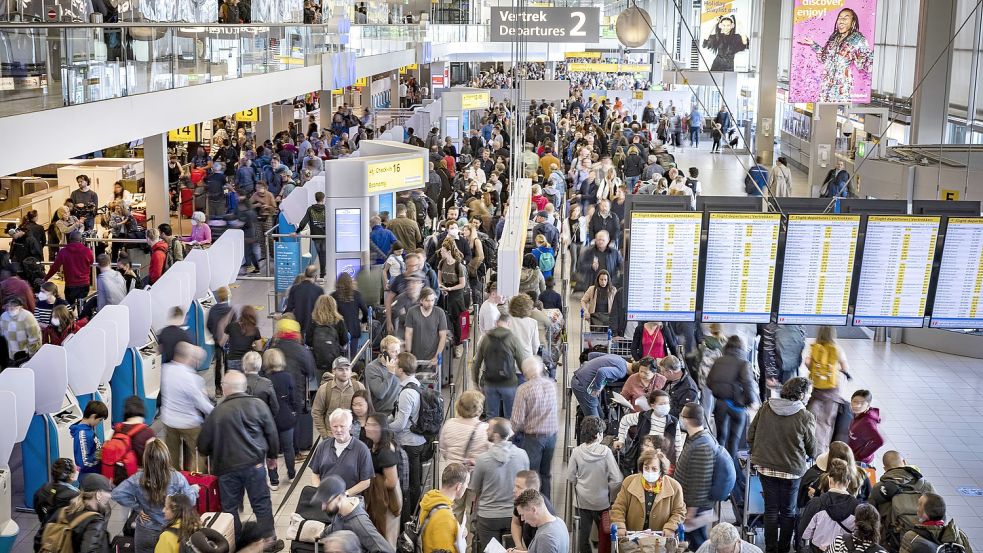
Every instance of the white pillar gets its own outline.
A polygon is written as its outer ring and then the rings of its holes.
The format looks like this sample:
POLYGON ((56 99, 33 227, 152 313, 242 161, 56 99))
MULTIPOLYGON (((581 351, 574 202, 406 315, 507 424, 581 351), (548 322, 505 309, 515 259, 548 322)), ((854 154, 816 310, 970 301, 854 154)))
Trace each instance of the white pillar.
MULTIPOLYGON (((911 144, 938 144, 944 142, 949 102, 949 86, 952 74, 953 55, 952 50, 947 48, 956 28, 957 0, 921 0, 915 67, 915 82, 920 83, 920 87, 912 97, 912 125, 910 138, 911 144)), ((963 32, 973 32, 964 28, 963 32)))
POLYGON ((153 217, 153 226, 170 222, 169 199, 169 189, 167 179, 167 133, 149 136, 144 139, 144 159, 145 193, 148 221, 153 217))
POLYGON ((759 41, 762 46, 757 70, 758 84, 757 96, 755 154, 762 157, 762 163, 766 166, 772 166, 774 150, 777 78, 778 70, 779 32, 781 28, 782 10, 782 0, 764 0, 763 5, 762 24, 759 41))

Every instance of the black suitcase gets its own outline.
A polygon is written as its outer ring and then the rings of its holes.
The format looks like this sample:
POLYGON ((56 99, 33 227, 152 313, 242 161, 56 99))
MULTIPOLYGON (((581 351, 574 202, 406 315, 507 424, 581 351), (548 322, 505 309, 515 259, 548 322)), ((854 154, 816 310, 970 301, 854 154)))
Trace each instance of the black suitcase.
POLYGON ((134 536, 119 535, 113 539, 110 545, 110 551, 113 553, 132 553, 135 551, 134 542, 134 536))
POLYGON ((308 451, 312 448, 314 440, 314 429, 312 416, 310 412, 301 412, 296 415, 295 441, 298 451, 308 451))

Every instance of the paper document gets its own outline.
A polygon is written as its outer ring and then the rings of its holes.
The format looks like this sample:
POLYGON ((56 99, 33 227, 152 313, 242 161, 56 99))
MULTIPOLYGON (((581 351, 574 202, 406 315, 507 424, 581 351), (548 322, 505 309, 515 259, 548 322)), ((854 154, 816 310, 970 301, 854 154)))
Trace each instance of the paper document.
POLYGON ((613 402, 623 406, 628 409, 633 411, 634 408, 623 395, 617 392, 612 392, 612 400, 613 402))
POLYGON ((464 514, 463 519, 460 524, 458 534, 455 542, 457 553, 465 553, 467 550, 467 542, 466 544, 468 521, 467 514, 464 514))
POLYGON ((507 549, 496 539, 492 538, 490 542, 486 546, 483 553, 506 553, 507 549))

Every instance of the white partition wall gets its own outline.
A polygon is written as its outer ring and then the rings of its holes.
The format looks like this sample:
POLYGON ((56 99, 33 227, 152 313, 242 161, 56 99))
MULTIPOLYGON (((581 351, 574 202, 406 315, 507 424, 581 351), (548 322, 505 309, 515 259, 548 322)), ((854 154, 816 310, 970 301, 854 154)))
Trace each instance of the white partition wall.
POLYGON ((68 355, 68 384, 71 391, 75 396, 96 393, 106 368, 107 359, 105 330, 87 325, 66 342, 64 346, 68 355))
MULTIPOLYGON (((14 443, 23 441, 27 434, 31 420, 35 413, 35 374, 31 369, 21 368, 8 368, 0 373, 0 391, 12 392, 18 398, 14 418, 0 419, 5 421, 4 426, 10 425, 15 427, 15 436, 14 443)), ((0 464, 4 464, 7 459, 0 454, 0 464)))
POLYGON ((151 306, 151 328, 156 332, 168 325, 171 312, 176 306, 186 311, 192 300, 194 285, 193 265, 187 262, 182 261, 176 263, 150 288, 151 306), (182 267, 190 267, 190 271, 182 267))
POLYGON ((107 332, 107 342, 106 346, 107 356, 107 363, 99 384, 105 384, 110 380, 116 367, 122 362, 126 350, 129 346, 130 336, 129 308, 124 305, 104 306, 88 325, 95 324, 97 328, 101 328, 107 332))
POLYGON ((34 372, 34 381, 41 384, 34 387, 34 411, 38 414, 54 413, 61 410, 68 386, 68 355, 64 347, 47 344, 41 347, 27 363, 25 367, 34 372))
POLYGON ((207 296, 210 290, 211 276, 212 272, 210 267, 208 251, 203 249, 193 249, 185 256, 184 260, 194 265, 195 269, 195 285, 194 298, 199 299, 207 296))
MULTIPOLYGON (((0 465, 7 465, 15 443, 17 443, 17 424, 4 424, 0 426, 0 465)), ((15 420, 17 416, 17 406, 16 395, 12 392, 8 390, 0 390, 0 420, 11 421, 15 420)))
POLYGON ((138 348, 147 344, 152 322, 152 314, 151 309, 152 301, 150 292, 142 289, 131 290, 120 304, 128 308, 128 318, 129 334, 128 347, 138 348))
MULTIPOLYGON (((212 245, 208 250, 210 271, 210 289, 215 290, 221 287, 236 281, 244 256, 244 232, 239 229, 228 229, 212 245)), ((296 188, 295 192, 303 189, 296 188)), ((288 199, 295 194, 291 193, 288 199)))

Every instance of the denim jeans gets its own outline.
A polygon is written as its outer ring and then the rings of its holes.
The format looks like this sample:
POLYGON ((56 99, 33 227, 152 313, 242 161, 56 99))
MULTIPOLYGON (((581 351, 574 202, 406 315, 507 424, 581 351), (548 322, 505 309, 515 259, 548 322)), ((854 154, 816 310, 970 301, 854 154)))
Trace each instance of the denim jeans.
POLYGON ((764 504, 764 533, 766 548, 766 553, 788 553, 791 546, 795 523, 796 507, 800 479, 784 479, 760 475, 764 504))
POLYGON ((699 147, 700 135, 700 130, 701 129, 697 128, 690 129, 691 140, 691 144, 695 147, 699 147))
POLYGON ((510 386, 495 386, 487 385, 483 388, 485 396, 485 410, 488 418, 503 417, 507 419, 511 418, 516 391, 516 387, 510 386))
MULTIPOLYGON (((288 478, 292 480, 296 475, 295 465, 294 432, 294 428, 283 431, 278 431, 278 437, 284 457, 288 478)), ((274 461, 268 469, 271 484, 279 484, 279 476, 277 466, 274 461)))
POLYGON ((635 184, 641 179, 638 175, 633 177, 626 177, 625 180, 628 193, 631 193, 634 189, 635 184))
POLYGON ((271 498, 267 480, 267 471, 264 462, 254 465, 234 470, 219 476, 219 487, 221 499, 222 511, 233 515, 237 542, 242 529, 242 525, 239 515, 239 507, 242 503, 244 496, 248 495, 250 505, 256 516, 259 530, 263 536, 275 536, 275 531, 271 498))
POLYGON ((551 495, 551 478, 552 464, 556 442, 556 433, 548 435, 523 434, 521 446, 528 456, 530 470, 535 470, 540 476, 541 483, 540 492, 549 499, 551 495))
POLYGON ((577 387, 572 388, 573 393, 577 400, 580 412, 585 416, 600 416, 598 398, 583 390, 577 387))
POLYGON ((736 458, 738 450, 747 426, 747 413, 744 407, 733 407, 725 400, 716 398, 714 408, 714 414, 716 422, 718 442, 726 448, 732 458, 736 458))
POLYGON ((310 252, 312 256, 316 256, 318 260, 320 271, 320 277, 325 279, 326 269, 326 239, 310 239, 310 252))
POLYGON ((139 522, 135 525, 133 540, 134 548, 134 553, 154 553, 156 545, 162 532, 158 530, 153 530, 143 526, 139 522))
POLYGON ((400 528, 402 528, 411 519, 418 504, 422 491, 422 458, 425 448, 432 447, 432 444, 426 443, 419 446, 414 446, 404 445, 403 448, 407 454, 409 469, 409 484, 407 496, 403 498, 400 528))

